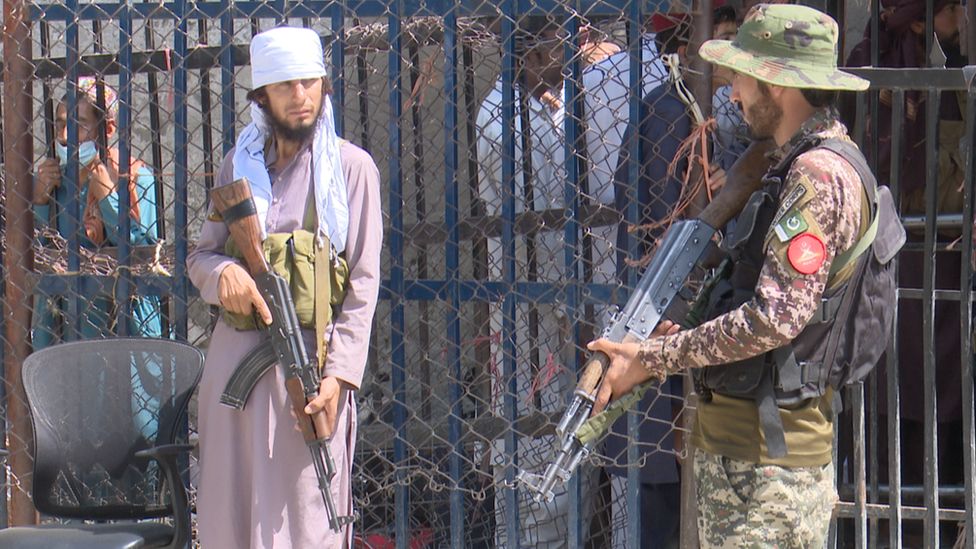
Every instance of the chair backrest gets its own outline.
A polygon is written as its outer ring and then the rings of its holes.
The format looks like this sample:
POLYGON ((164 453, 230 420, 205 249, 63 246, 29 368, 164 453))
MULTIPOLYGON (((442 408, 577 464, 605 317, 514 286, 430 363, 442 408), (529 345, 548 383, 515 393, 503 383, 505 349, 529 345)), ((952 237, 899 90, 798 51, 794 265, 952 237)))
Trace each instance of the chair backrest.
POLYGON ((203 353, 190 345, 170 340, 139 338, 120 338, 74 342, 50 347, 31 354, 23 364, 23 381, 31 413, 34 435, 34 472, 32 493, 35 507, 43 513, 60 517, 102 520, 163 517, 173 513, 164 492, 162 471, 156 463, 133 455, 140 450, 175 442, 185 430, 187 403, 202 373, 203 353))

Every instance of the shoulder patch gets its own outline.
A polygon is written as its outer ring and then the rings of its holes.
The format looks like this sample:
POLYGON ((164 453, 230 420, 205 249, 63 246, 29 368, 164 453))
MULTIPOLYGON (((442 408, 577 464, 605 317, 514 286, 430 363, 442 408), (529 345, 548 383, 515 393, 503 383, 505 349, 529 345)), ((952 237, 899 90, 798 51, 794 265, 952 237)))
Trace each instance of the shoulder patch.
POLYGON ((806 185, 800 184, 795 186, 781 202, 773 221, 774 225, 778 224, 786 213, 790 211, 807 193, 807 189, 806 185))
POLYGON ((787 257, 791 266, 798 272, 802 274, 808 275, 816 273, 823 263, 826 257, 826 248, 821 238, 809 232, 804 232, 791 240, 787 252, 787 257))
POLYGON ((774 227, 774 231, 780 242, 786 242, 801 233, 807 230, 809 226, 800 212, 795 211, 788 215, 774 227))
POLYGON ((787 211, 791 208, 803 197, 807 190, 805 186, 801 184, 796 186, 790 193, 789 195, 785 197, 781 203, 781 211, 787 211))

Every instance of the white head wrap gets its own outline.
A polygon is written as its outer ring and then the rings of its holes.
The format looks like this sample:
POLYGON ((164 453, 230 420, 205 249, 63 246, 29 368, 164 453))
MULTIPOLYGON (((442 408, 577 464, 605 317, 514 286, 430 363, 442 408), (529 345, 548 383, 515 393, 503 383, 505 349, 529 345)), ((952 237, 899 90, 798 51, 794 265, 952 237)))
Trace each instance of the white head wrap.
MULTIPOLYGON (((330 97, 323 97, 321 114, 317 122, 312 148, 312 165, 318 236, 327 236, 337 252, 344 251, 349 221, 346 184, 340 160, 338 137, 335 130, 332 105, 330 97)), ((309 28, 278 27, 253 36, 250 52, 253 89, 280 82, 326 76, 324 57, 319 36, 309 28)), ((234 158, 234 179, 246 177, 250 183, 262 229, 266 232, 265 221, 272 194, 271 184, 264 157, 264 146, 270 129, 264 113, 259 105, 251 103, 251 122, 238 136, 234 158)))

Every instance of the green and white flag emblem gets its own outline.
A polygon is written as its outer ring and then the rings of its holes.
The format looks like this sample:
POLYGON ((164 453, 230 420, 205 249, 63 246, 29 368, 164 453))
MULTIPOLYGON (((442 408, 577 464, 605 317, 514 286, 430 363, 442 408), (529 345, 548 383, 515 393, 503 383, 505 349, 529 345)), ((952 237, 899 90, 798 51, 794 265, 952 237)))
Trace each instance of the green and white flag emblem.
POLYGON ((799 212, 795 212, 788 216, 775 226, 774 231, 781 242, 786 242, 807 229, 808 225, 799 212))

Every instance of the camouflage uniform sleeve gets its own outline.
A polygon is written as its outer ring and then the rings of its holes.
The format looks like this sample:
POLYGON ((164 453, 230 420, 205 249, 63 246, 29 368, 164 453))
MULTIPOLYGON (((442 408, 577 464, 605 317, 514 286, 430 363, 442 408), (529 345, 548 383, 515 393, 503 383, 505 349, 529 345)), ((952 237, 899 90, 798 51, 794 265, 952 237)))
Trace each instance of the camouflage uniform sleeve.
POLYGON ((822 149, 808 152, 797 158, 788 175, 781 195, 784 199, 766 236, 764 262, 753 298, 741 306, 698 327, 670 336, 653 338, 642 343, 640 356, 651 373, 673 372, 687 368, 723 364, 745 359, 773 350, 793 340, 807 324, 819 306, 833 257, 852 246, 859 232, 862 190, 859 178, 853 167, 834 153, 822 149), (798 237, 808 234, 823 242, 822 263, 816 268, 816 260, 803 271, 814 271, 807 275, 800 272, 788 256, 790 245, 798 237), (791 204, 787 196, 800 196, 791 204))

